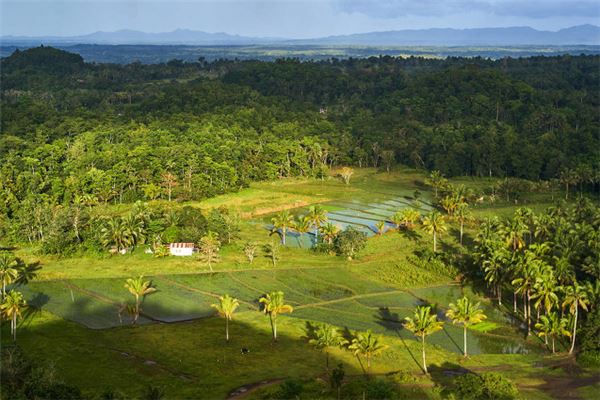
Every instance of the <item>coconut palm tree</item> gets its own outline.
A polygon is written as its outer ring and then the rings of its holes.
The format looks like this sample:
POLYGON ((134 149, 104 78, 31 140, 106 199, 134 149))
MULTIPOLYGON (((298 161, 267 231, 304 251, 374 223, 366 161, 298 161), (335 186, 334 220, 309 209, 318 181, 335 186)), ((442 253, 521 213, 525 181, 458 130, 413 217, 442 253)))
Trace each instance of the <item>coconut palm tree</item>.
POLYGON ((287 231, 294 227, 294 219, 292 215, 287 211, 282 211, 275 216, 271 219, 273 226, 271 234, 278 233, 281 235, 282 243, 285 247, 286 243, 286 237, 287 231))
POLYGON ((4 297, 0 305, 0 309, 2 316, 6 319, 11 321, 11 333, 15 342, 16 338, 17 320, 22 316, 22 312, 27 306, 27 304, 23 297, 22 293, 18 292, 14 290, 10 290, 4 297))
POLYGON ((557 293, 557 286, 553 271, 548 265, 544 265, 543 271, 537 277, 533 287, 532 299, 537 299, 534 305, 536 309, 544 308, 545 314, 549 314, 552 309, 559 301, 557 293))
POLYGON ((269 315, 272 331, 274 341, 277 341, 277 316, 280 314, 289 313, 293 312, 293 306, 285 304, 284 297, 284 292, 280 291, 276 291, 265 295, 265 296, 260 298, 260 303, 263 304, 263 312, 269 315))
POLYGON ((568 307, 570 313, 574 316, 573 331, 571 336, 572 342, 569 350, 569 354, 573 353, 576 341, 577 326, 578 320, 578 313, 579 307, 587 312, 589 303, 587 293, 584 286, 575 281, 573 284, 565 288, 564 300, 562 306, 564 308, 568 307))
POLYGON ((318 234, 321 226, 327 222, 327 211, 319 205, 309 206, 308 218, 311 224, 313 225, 315 234, 315 239, 318 239, 318 234))
POLYGON ((469 221, 471 217, 471 214, 468 208, 468 204, 465 202, 460 202, 457 206, 454 212, 454 217, 459 221, 460 227, 460 244, 463 245, 463 240, 464 226, 465 222, 469 221))
POLYGON ((441 207, 446 211, 449 216, 453 216, 454 212, 460 203, 460 202, 456 197, 452 196, 445 196, 440 202, 441 207))
POLYGON ((380 221, 375 224, 376 231, 377 230, 376 234, 380 236, 384 233, 385 229, 385 221, 380 221))
POLYGON ((124 286, 135 298, 135 302, 134 317, 133 324, 136 324, 138 320, 140 312, 140 305, 144 298, 148 295, 156 291, 156 288, 153 286, 151 281, 145 281, 143 275, 142 275, 137 278, 128 278, 124 286))
POLYGON ((330 245, 332 244, 334 239, 340 231, 340 228, 336 225, 330 222, 322 226, 320 230, 323 236, 323 239, 330 245))
POLYGON ((553 355, 555 352, 555 338, 562 336, 566 336, 570 337, 572 334, 567 328, 568 321, 567 318, 560 318, 556 312, 552 312, 548 314, 541 316, 539 322, 535 324, 535 328, 539 331, 538 334, 539 337, 544 337, 546 345, 548 345, 548 336, 551 340, 551 348, 553 355))
POLYGON ((458 300, 456 304, 450 303, 449 309, 446 313, 447 317, 452 320, 453 324, 463 324, 464 352, 463 350, 464 357, 468 357, 467 346, 467 328, 472 325, 478 324, 487 318, 483 311, 480 307, 480 303, 474 303, 465 296, 458 300))
POLYGON ((219 297, 219 303, 211 304, 211 307, 215 308, 220 316, 224 317, 226 321, 226 341, 229 342, 229 322, 232 318, 234 313, 240 304, 237 299, 226 294, 223 296, 219 297))
POLYGON ((15 257, 11 253, 7 252, 0 252, 0 280, 2 283, 2 298, 6 297, 6 286, 14 282, 18 278, 19 274, 15 257))
POLYGON ((382 343, 380 337, 374 336, 370 329, 363 333, 357 332, 348 348, 358 359, 360 355, 364 356, 367 362, 367 371, 371 366, 371 361, 372 357, 377 355, 384 351, 388 346, 382 343))
POLYGON ((101 230, 101 238, 103 245, 107 247, 114 246, 117 252, 127 248, 132 244, 132 240, 126 227, 121 218, 115 217, 107 220, 101 230))
POLYGON ((527 252, 525 257, 521 257, 521 261, 518 265, 517 274, 518 277, 512 280, 511 283, 515 288, 515 293, 520 293, 523 297, 523 311, 524 319, 527 324, 527 334, 530 335, 531 331, 531 294, 535 283, 539 274, 540 264, 540 260, 538 260, 533 257, 531 252, 527 252))
POLYGON ((306 215, 304 216, 298 217, 295 223, 294 224, 294 230, 299 233, 302 234, 306 233, 310 230, 311 226, 311 222, 310 218, 306 215))
POLYGON ((447 183, 447 181, 443 176, 440 171, 436 170, 431 172, 429 176, 426 180, 426 183, 434 188, 435 197, 437 200, 438 196, 438 193, 439 189, 443 188, 447 183))
POLYGON ((326 357, 326 369, 329 370, 329 353, 328 349, 334 347, 341 347, 347 344, 348 342, 338 331, 334 326, 327 324, 320 324, 315 331, 315 337, 309 340, 309 343, 315 346, 316 348, 324 350, 326 357))
POLYGON ((522 218, 515 216, 514 218, 502 226, 501 230, 507 242, 512 248, 514 253, 515 252, 520 249, 524 246, 524 234, 529 232, 527 226, 524 222, 522 218))
POLYGON ((443 322, 437 320, 437 316, 435 314, 431 314, 431 307, 427 306, 419 306, 415 310, 414 317, 406 317, 404 326, 416 336, 421 338, 422 346, 422 353, 423 369, 426 374, 428 373, 426 361, 425 344, 425 338, 430 335, 443 328, 443 322))
POLYGON ((434 210, 423 218, 423 226, 426 232, 433 235, 433 249, 435 253, 437 250, 437 237, 443 233, 447 231, 447 227, 445 223, 444 217, 438 212, 434 210))
POLYGON ((510 257, 506 248, 502 246, 496 246, 491 252, 489 258, 483 262, 483 266, 485 274, 485 280, 489 286, 492 286, 494 292, 497 297, 499 306, 502 306, 502 286, 506 273, 505 268, 510 257))

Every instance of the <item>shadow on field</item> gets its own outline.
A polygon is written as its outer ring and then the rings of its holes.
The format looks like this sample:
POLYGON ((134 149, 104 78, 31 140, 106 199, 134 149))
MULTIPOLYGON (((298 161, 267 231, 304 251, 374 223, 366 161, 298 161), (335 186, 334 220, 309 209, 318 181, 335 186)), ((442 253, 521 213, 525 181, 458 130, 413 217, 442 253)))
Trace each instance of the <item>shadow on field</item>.
POLYGON ((422 237, 416 230, 412 229, 401 228, 399 232, 405 238, 414 242, 415 242, 419 241, 422 237))
MULTIPOLYGON (((126 396, 138 398, 152 386, 162 390, 166 398, 227 398, 235 392, 245 392, 279 380, 293 379, 312 380, 323 377, 327 382, 326 353, 317 349, 301 336, 296 325, 290 325, 294 320, 279 318, 278 342, 273 341, 269 318, 256 311, 256 317, 245 313, 243 317, 235 315, 229 326, 230 341, 225 340, 225 319, 214 317, 179 323, 153 323, 135 326, 129 325, 99 330, 94 330, 66 320, 47 317, 32 306, 24 327, 20 324, 16 341, 29 354, 35 355, 37 361, 55 365, 57 374, 69 384, 80 384, 82 390, 97 396, 106 391, 123 392, 126 396)), ((364 373, 357 359, 329 354, 329 370, 342 363, 349 383, 364 373)), ((80 306, 74 305, 66 314, 77 312, 80 306)), ((3 343, 8 343, 9 335, 2 335, 3 343)), ((2 324, 2 333, 7 333, 8 325, 2 324)))
POLYGON ((406 343, 406 338, 400 333, 405 329, 402 322, 404 320, 400 318, 398 313, 393 313, 386 307, 381 307, 377 316, 377 323, 382 326, 389 330, 393 331, 398 337, 402 343, 404 347, 411 357, 417 366, 423 371, 421 362, 417 358, 406 343))
POLYGON ((450 388, 451 390, 453 385, 453 381, 456 377, 470 373, 474 373, 472 371, 461 366, 457 364, 449 362, 445 362, 440 365, 428 365, 429 374, 432 380, 436 386, 441 387, 443 392, 448 392, 450 388))

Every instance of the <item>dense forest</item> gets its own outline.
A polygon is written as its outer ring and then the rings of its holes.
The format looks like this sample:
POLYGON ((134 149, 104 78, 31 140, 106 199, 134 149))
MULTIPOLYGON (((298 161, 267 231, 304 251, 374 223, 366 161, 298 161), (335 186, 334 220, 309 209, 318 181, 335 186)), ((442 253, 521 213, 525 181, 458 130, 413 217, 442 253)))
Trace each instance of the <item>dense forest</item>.
POLYGON ((447 176, 465 175, 549 181, 595 191, 600 183, 600 112, 600 74, 598 56, 567 56, 514 59, 449 58, 442 60, 391 57, 305 62, 286 58, 273 62, 226 60, 187 62, 175 59, 165 64, 140 65, 86 64, 80 56, 46 46, 16 52, 1 61, 0 212, 2 234, 16 241, 42 239, 48 223, 36 218, 54 218, 42 211, 60 206, 67 210, 91 203, 116 203, 161 198, 171 200, 196 200, 239 189, 254 181, 294 176, 321 177, 333 166, 351 165, 390 169, 395 163, 441 172, 447 176))

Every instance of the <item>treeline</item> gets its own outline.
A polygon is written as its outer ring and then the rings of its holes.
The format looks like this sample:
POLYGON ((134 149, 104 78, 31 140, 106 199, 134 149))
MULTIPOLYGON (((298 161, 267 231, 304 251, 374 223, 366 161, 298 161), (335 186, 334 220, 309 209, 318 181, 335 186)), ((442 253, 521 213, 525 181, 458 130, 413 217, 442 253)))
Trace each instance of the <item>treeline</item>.
MULTIPOLYGON (((0 131, 0 212, 8 222, 28 218, 58 205, 71 206, 77 196, 91 196, 99 203, 117 203, 160 198, 167 200, 195 200, 237 190, 252 181, 295 176, 322 177, 335 165, 371 166, 388 170, 398 163, 440 171, 446 175, 480 175, 538 180, 560 177, 565 187, 579 185, 579 190, 593 190, 599 186, 599 86, 598 56, 592 56, 491 60, 452 58, 444 60, 387 57, 309 62, 285 59, 271 62, 224 60, 190 63, 174 60, 165 64, 141 65, 88 64, 77 55, 47 47, 18 51, 1 62, 2 81, 0 131)), ((18 224, 2 224, 4 232, 23 239, 24 234, 14 227, 18 224)))

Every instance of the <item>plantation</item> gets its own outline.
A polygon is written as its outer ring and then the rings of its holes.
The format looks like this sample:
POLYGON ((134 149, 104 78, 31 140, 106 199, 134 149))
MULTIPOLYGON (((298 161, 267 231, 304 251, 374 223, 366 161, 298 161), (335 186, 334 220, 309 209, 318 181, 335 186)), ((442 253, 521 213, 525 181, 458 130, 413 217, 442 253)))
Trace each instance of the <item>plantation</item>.
MULTIPOLYGON (((196 257, 158 257, 138 249, 127 255, 86 255, 66 258, 42 257, 40 275, 22 289, 30 309, 18 328, 18 344, 41 360, 52 357, 62 378, 90 395, 115 390, 131 397, 141 394, 149 385, 165 391, 169 397, 196 397, 201 393, 212 398, 223 398, 239 387, 255 384, 248 397, 278 396, 298 389, 306 397, 329 390, 312 379, 323 375, 324 355, 307 342, 311 330, 323 323, 334 325, 345 335, 369 330, 382 337, 386 349, 372 360, 369 374, 392 373, 394 378, 370 383, 364 388, 376 398, 388 389, 399 395, 439 398, 454 387, 452 379, 468 371, 501 370, 527 398, 544 398, 554 395, 544 389, 545 379, 570 379, 571 373, 543 366, 569 361, 563 358, 549 357, 542 338, 523 336, 523 327, 506 309, 499 309, 476 284, 456 281, 458 270, 439 260, 414 256, 430 250, 431 238, 423 230, 399 231, 391 220, 396 211, 416 207, 426 214, 435 198, 426 188, 416 203, 411 195, 424 176, 408 170, 388 174, 359 169, 354 185, 346 186, 331 178, 323 181, 290 180, 275 187, 266 182, 239 192, 240 199, 254 199, 258 209, 267 189, 273 192, 272 210, 288 209, 293 217, 308 214, 310 201, 297 208, 294 197, 318 187, 326 196, 312 197, 327 210, 328 220, 344 228, 342 220, 357 226, 369 220, 367 245, 353 260, 297 246, 291 241, 282 249, 276 267, 259 251, 251 264, 242 253, 243 242, 270 243, 274 239, 265 226, 278 211, 264 214, 248 207, 240 226, 239 238, 222 248, 220 261, 213 266, 214 273, 196 257), (479 302, 488 319, 466 331, 470 358, 462 358, 463 328, 447 322, 440 331, 427 338, 427 361, 430 374, 423 377, 420 366, 420 345, 403 321, 417 306, 429 305, 442 321, 449 305, 464 295, 479 302), (269 320, 261 311, 260 297, 276 291, 285 292, 285 302, 293 307, 293 312, 278 316, 278 343, 269 340, 269 320), (126 277, 141 275, 157 290, 143 298, 137 326, 130 326, 134 317, 122 308, 132 298, 124 286, 126 277), (230 342, 224 343, 224 322, 211 306, 225 293, 238 300, 240 305, 229 324, 230 342), (387 224, 386 233, 380 234, 370 225, 381 217, 387 224), (62 348, 60 357, 52 356, 55 348, 62 348), (88 365, 94 365, 94 379, 90 375, 88 365), (42 342, 35 339, 41 334, 46 339, 42 342), (535 362, 543 367, 531 370, 535 362), (240 353, 240 348, 249 349, 247 354, 240 353)), ((343 362, 346 375, 360 377, 366 365, 344 350, 331 348, 331 367, 343 362)), ((455 229, 441 237, 443 249, 458 249, 458 233, 455 229)), ((581 380, 586 383, 576 392, 585 398, 597 380, 581 380)), ((24 247, 15 253, 27 261, 41 258, 24 247)), ((485 216, 492 207, 486 204, 474 205, 474 214, 485 216)), ((476 225, 470 222, 466 228, 467 240, 473 241, 476 225)), ((219 207, 219 197, 193 206, 219 207)), ((222 196, 223 204, 236 204, 235 194, 222 196)), ((348 382, 340 389, 349 396, 356 388, 348 382)), ((557 351, 567 351, 569 342, 558 340, 557 351)), ((483 182, 472 181, 475 189, 483 182)), ((314 232, 307 244, 312 246, 314 232)), ((504 205, 509 211, 517 206, 504 205)))

